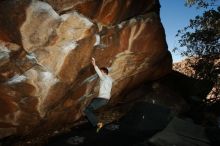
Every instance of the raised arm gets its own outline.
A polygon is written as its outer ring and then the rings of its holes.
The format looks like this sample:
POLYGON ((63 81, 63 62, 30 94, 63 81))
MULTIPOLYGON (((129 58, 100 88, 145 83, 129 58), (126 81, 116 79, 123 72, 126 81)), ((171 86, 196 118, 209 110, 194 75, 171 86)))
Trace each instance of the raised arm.
POLYGON ((104 79, 104 77, 101 71, 98 67, 95 62, 95 58, 92 58, 92 63, 96 72, 98 75, 100 79, 104 79))

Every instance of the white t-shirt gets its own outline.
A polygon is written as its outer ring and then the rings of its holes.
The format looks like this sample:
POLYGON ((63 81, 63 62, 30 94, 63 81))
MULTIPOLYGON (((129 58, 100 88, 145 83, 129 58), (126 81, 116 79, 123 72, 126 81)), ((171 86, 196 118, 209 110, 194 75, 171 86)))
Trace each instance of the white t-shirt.
POLYGON ((95 70, 97 73, 100 79, 100 86, 99 93, 98 97, 108 99, 110 99, 111 95, 112 82, 113 82, 112 78, 111 77, 107 75, 103 75, 99 68, 96 66, 95 65, 95 70))

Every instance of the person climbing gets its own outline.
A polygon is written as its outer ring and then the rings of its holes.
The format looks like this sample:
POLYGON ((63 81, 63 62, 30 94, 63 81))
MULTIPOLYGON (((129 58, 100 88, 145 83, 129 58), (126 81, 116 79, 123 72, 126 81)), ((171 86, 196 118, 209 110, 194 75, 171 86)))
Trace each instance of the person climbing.
POLYGON ((98 122, 98 120, 96 116, 93 111, 100 108, 101 107, 107 104, 110 99, 111 95, 112 84, 113 80, 112 79, 108 74, 108 69, 105 67, 99 68, 96 64, 95 58, 92 58, 92 64, 94 68, 100 79, 100 81, 99 85, 100 85, 98 97, 94 98, 89 105, 88 105, 84 111, 85 114, 90 123, 95 127, 97 127, 97 132, 103 127, 103 123, 102 122, 98 122))

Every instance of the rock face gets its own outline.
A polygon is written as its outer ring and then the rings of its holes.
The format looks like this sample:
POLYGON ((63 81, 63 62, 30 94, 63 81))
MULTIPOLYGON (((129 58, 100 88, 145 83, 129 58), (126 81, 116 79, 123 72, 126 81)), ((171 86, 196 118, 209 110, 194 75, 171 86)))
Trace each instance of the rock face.
MULTIPOLYGON (((220 88, 219 85, 220 77, 219 73, 220 69, 220 58, 218 54, 217 56, 213 56, 211 60, 208 59, 201 61, 203 59, 199 58, 188 58, 180 62, 174 63, 173 65, 173 69, 187 76, 195 78, 199 78, 198 72, 202 72, 204 75, 206 72, 207 76, 211 76, 214 78, 216 74, 217 76, 215 79, 215 81, 213 80, 215 83, 212 88, 212 89, 206 97, 207 102, 213 103, 220 100, 220 96, 219 92, 220 88), (200 71, 197 71, 197 75, 196 72, 195 67, 192 66, 198 65, 197 66, 196 68, 200 71), (209 66, 209 70, 207 70, 207 66, 209 66), (205 61, 208 64, 204 64, 205 61), (201 66, 201 68, 198 67, 201 66), (200 63, 201 62, 203 63, 200 63), (202 69, 204 70, 201 70, 202 69)), ((201 79, 201 74, 200 77, 201 79)))
POLYGON ((189 64, 189 60, 195 64, 196 60, 190 59, 192 60, 188 59, 186 59, 180 62, 174 63, 173 66, 173 70, 177 71, 187 76, 192 77, 195 75, 195 70, 192 68, 190 62, 189 64))
POLYGON ((20 1, 16 0, 4 0, 0 2, 0 138, 13 135, 25 135, 34 133, 38 134, 46 131, 58 129, 74 122, 82 116, 82 111, 87 104, 97 95, 98 90, 98 80, 90 61, 91 57, 95 57, 99 66, 107 66, 110 70, 110 74, 114 80, 111 103, 117 103, 121 93, 130 90, 144 81, 157 79, 165 75, 171 71, 172 65, 172 60, 166 44, 164 30, 159 18, 159 2, 156 0, 142 0, 138 1, 132 0, 103 0, 99 1, 95 0, 46 0, 42 1, 34 0, 24 0, 20 1))

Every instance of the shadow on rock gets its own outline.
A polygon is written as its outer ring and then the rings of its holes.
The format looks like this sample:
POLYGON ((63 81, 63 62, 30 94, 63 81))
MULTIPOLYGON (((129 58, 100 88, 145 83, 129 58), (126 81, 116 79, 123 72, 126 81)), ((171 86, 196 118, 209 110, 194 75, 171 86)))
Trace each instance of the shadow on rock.
POLYGON ((98 146, 104 146, 102 145, 109 146, 118 145, 122 146, 126 145, 127 146, 134 145, 145 141, 147 137, 151 137, 152 135, 165 128, 169 121, 171 117, 169 109, 162 106, 151 104, 144 102, 137 102, 130 111, 117 122, 114 122, 106 125, 101 129, 99 133, 96 133, 96 129, 89 124, 91 123, 87 123, 74 128, 72 130, 70 133, 52 138, 46 146, 67 146, 72 145, 89 146, 93 145, 98 146))

